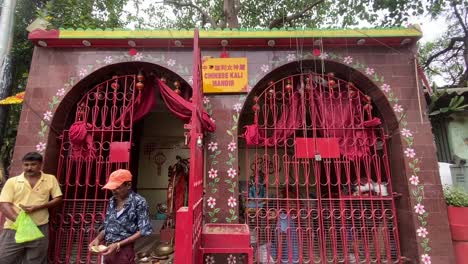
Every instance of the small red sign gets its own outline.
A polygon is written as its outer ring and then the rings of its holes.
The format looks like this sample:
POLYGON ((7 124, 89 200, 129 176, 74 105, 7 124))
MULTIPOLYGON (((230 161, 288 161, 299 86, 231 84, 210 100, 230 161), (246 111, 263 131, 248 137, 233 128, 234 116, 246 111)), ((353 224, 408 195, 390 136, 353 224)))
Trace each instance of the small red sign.
POLYGON ((317 154, 322 158, 340 158, 339 142, 338 138, 296 138, 295 145, 295 154, 297 158, 315 158, 317 154))

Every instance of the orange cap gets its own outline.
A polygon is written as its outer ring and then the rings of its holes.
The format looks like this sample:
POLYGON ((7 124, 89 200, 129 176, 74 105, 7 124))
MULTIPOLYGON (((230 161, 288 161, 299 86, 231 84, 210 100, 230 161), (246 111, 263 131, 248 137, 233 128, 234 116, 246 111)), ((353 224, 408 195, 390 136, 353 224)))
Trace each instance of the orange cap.
POLYGON ((103 186, 103 189, 106 189, 113 190, 117 188, 123 184, 125 182, 133 181, 132 180, 132 175, 130 171, 125 169, 120 169, 115 171, 110 174, 108 182, 103 186))

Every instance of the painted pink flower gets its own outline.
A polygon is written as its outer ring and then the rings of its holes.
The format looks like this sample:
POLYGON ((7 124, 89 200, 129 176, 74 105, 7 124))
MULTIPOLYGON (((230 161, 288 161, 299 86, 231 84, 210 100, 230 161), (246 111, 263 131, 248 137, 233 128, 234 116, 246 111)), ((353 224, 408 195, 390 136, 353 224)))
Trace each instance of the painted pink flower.
POLYGON ((215 261, 213 256, 211 255, 207 255, 205 259, 205 264, 215 264, 215 261))
POLYGON ((423 264, 431 264, 431 258, 428 254, 424 254, 422 255, 421 256, 421 260, 423 264))
POLYGON ((424 205, 421 205, 419 202, 418 204, 414 206, 414 209, 416 213, 421 215, 425 213, 426 212, 424 208, 424 205))
POLYGON ((405 128, 401 130, 401 133, 403 136, 409 138, 407 137, 412 137, 413 135, 411 131, 407 129, 405 129, 405 128))
POLYGON ((237 203, 236 198, 235 198, 231 196, 228 200, 228 206, 233 207, 237 206, 237 203))
POLYGON ((236 143, 234 142, 232 142, 228 144, 228 150, 232 152, 233 151, 236 149, 236 143))
POLYGON ((328 53, 324 52, 322 52, 319 57, 320 59, 324 60, 328 58, 329 57, 328 53))
POLYGON ((296 58, 295 54, 291 53, 292 54, 288 54, 287 57, 287 61, 290 62, 296 60, 296 58))
POLYGON ((353 58, 350 56, 348 56, 344 58, 343 61, 345 64, 351 64, 353 62, 353 58))
POLYGON ((237 174, 236 170, 232 168, 230 168, 229 170, 228 168, 227 174, 228 172, 228 177, 233 178, 235 178, 237 174))
POLYGON ((406 157, 413 158, 416 156, 415 150, 412 148, 406 148, 404 152, 406 156, 406 157))
POLYGON ((269 66, 265 64, 264 63, 261 67, 261 71, 265 73, 269 71, 269 66))
POLYGON ((172 67, 176 64, 176 60, 172 59, 168 59, 166 62, 168 66, 172 67))
POLYGON ((208 173, 209 178, 213 179, 217 177, 218 176, 217 174, 217 170, 216 170, 212 168, 211 168, 208 173))
POLYGON ((106 64, 110 64, 114 61, 113 60, 112 56, 106 56, 104 60, 104 63, 106 64))
POLYGON ((424 238, 428 235, 428 232, 426 228, 422 227, 421 227, 417 229, 417 235, 424 238))
POLYGON ((233 108, 238 114, 240 112, 242 108, 242 104, 240 103, 238 103, 234 105, 233 108))
POLYGON ((417 185, 419 184, 419 180, 418 176, 414 175, 412 175, 409 180, 411 184, 416 186, 417 185))
POLYGON ((204 96, 203 99, 203 104, 205 104, 205 105, 209 103, 210 103, 210 101, 208 97, 204 96))
POLYGON ((137 53, 136 53, 133 59, 136 61, 141 61, 143 58, 143 54, 139 52, 137 53))
POLYGON ((209 197, 207 201, 207 205, 211 208, 213 209, 215 207, 216 203, 216 199, 212 197, 209 197))
POLYGON ((42 142, 39 142, 36 146, 36 151, 42 153, 46 148, 46 143, 42 142))
POLYGON ((382 90, 387 93, 391 90, 391 86, 388 84, 383 84, 381 87, 382 90))
POLYGON ((373 75, 375 72, 373 68, 366 68, 365 72, 366 72, 367 75, 373 75))
POLYGON ((88 70, 86 68, 82 68, 79 72, 79 76, 82 77, 86 76, 88 74, 88 70))
POLYGON ((401 105, 397 104, 396 104, 393 106, 393 110, 398 113, 404 112, 403 111, 403 109, 401 105))
POLYGON ((228 264, 236 264, 236 257, 231 254, 230 254, 228 258, 227 257, 228 264))
POLYGON ((56 95, 56 96, 60 97, 64 96, 66 92, 64 88, 60 88, 62 89, 58 89, 56 95))
POLYGON ((208 145, 208 149, 213 152, 217 150, 218 148, 218 143, 216 142, 210 142, 208 145))
POLYGON ((52 112, 50 111, 46 111, 43 115, 43 119, 47 121, 50 121, 52 117, 52 112))

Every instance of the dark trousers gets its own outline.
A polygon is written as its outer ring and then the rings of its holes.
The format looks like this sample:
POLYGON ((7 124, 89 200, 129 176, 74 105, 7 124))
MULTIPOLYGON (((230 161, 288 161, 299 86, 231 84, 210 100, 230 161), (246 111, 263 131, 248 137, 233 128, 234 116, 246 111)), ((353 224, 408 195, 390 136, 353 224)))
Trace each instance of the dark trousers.
POLYGON ((119 251, 114 253, 110 255, 104 256, 104 263, 107 264, 134 264, 135 262, 135 257, 134 244, 130 244, 128 245, 122 246, 119 251))
POLYGON ((0 234, 0 263, 5 264, 47 264, 48 246, 49 241, 48 238, 48 224, 44 224, 46 225, 38 226, 41 231, 45 237, 40 239, 29 242, 21 243, 16 243, 15 238, 16 231, 9 229, 4 229, 0 234))

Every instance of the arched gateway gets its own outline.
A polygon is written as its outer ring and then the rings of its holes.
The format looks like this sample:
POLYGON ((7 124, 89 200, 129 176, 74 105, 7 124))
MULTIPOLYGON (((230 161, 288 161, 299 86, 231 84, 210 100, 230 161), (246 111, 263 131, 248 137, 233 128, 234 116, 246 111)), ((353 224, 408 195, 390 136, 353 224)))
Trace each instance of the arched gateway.
POLYGON ((253 245, 256 249, 256 258, 259 263, 344 263, 392 263, 401 261, 396 214, 385 133, 382 127, 382 120, 371 99, 351 82, 339 78, 332 72, 318 73, 308 69, 301 73, 285 75, 279 71, 272 72, 269 77, 274 80, 252 91, 241 115, 245 131, 240 139, 240 155, 241 170, 245 170, 247 175, 246 220, 252 233, 253 245))

